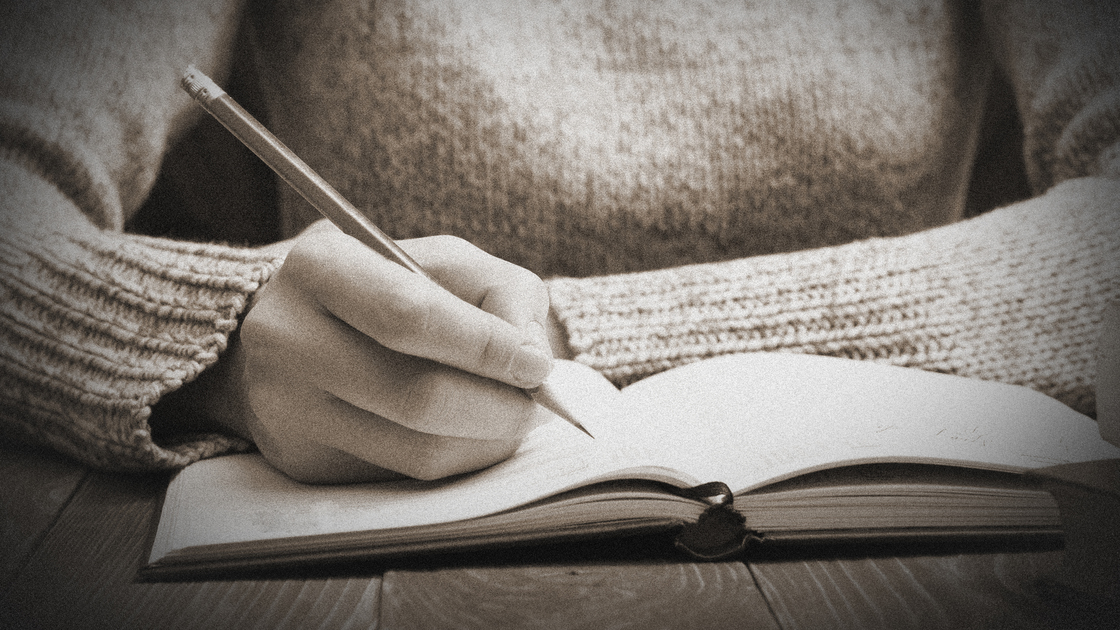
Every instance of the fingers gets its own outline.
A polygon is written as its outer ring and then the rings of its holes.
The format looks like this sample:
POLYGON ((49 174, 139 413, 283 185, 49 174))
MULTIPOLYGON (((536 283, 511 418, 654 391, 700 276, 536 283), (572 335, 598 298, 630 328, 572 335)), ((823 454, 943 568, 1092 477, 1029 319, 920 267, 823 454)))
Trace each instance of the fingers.
POLYGON ((257 379, 307 383, 362 410, 390 419, 414 431, 438 435, 486 439, 507 438, 520 432, 533 413, 533 402, 519 389, 433 361, 396 352, 377 343, 357 330, 332 317, 324 317, 315 305, 299 298, 289 286, 277 284, 269 300, 262 300, 244 323, 242 341, 249 354, 247 367, 257 379))
POLYGON ((426 239, 405 243, 450 291, 436 285, 373 252, 354 239, 323 230, 293 249, 280 273, 287 273, 330 313, 387 348, 409 355, 422 357, 519 387, 534 387, 544 380, 552 367, 543 327, 548 311, 547 295, 539 278, 529 272, 488 255, 457 239, 426 239))
MULTIPOLYGON (((527 351, 534 347, 546 358, 550 370, 552 353, 546 329, 549 315, 549 297, 545 285, 536 274, 486 253, 464 240, 452 237, 436 237, 402 242, 403 246, 445 287, 461 299, 511 324, 523 332, 522 346, 527 351)), ((517 385, 534 388, 542 378, 521 379, 517 385)), ((501 364, 500 355, 494 354, 489 360, 483 359, 480 364, 501 364)), ((515 369, 513 374, 524 373, 515 369)))
POLYGON ((323 437, 323 443, 350 453, 359 458, 418 479, 431 480, 481 469, 508 458, 517 448, 521 437, 493 440, 486 440, 436 435, 414 431, 399 424, 365 412, 338 399, 323 401, 324 408, 329 408, 342 430, 323 437))
POLYGON ((398 473, 421 479, 436 478, 486 467, 511 455, 534 420, 535 404, 521 388, 539 385, 550 371, 552 360, 544 328, 548 315, 548 298, 542 282, 534 274, 493 257, 458 239, 434 238, 402 243, 437 280, 439 285, 388 260, 329 225, 320 223, 297 238, 283 265, 258 294, 241 327, 240 346, 244 354, 243 389, 251 407, 250 432, 267 459, 299 480, 322 482, 384 478, 398 473))
POLYGON ((282 426, 268 427, 270 436, 257 441, 262 452, 285 473, 301 481, 319 483, 392 478, 396 473, 418 479, 431 480, 480 469, 508 458, 518 446, 521 437, 499 440, 482 440, 432 435, 414 431, 353 406, 327 393, 286 387, 265 389, 257 392, 255 408, 258 414, 292 419, 282 426), (313 417, 329 419, 331 422, 306 422, 313 417))
POLYGON ((299 447, 280 450, 276 444, 258 446, 269 462, 288 476, 300 482, 312 484, 333 484, 396 480, 404 478, 404 474, 378 466, 338 449, 304 440, 299 447))
MULTIPOLYGON (((548 317, 549 300, 546 288, 536 274, 483 252, 468 242, 454 237, 437 237, 401 242, 402 246, 444 286, 460 298, 522 329, 532 326, 543 332, 548 317)), ((543 334, 536 342, 547 342, 543 334)))

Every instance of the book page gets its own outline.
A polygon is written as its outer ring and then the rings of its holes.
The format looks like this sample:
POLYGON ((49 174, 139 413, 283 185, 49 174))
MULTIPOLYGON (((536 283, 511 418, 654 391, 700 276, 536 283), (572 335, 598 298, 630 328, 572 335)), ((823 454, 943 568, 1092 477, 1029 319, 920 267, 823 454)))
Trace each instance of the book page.
MULTIPOLYGON (((634 465, 613 450, 618 438, 611 416, 621 402, 621 394, 599 374, 583 366, 566 362, 556 371, 565 406, 575 410, 597 439, 591 438, 539 406, 538 421, 544 424, 531 432, 512 458, 484 470, 434 482, 409 480, 347 485, 308 485, 295 482, 268 464, 259 454, 228 456, 196 462, 179 473, 170 483, 151 557, 155 560, 170 550, 191 546, 367 530, 418 526, 472 518, 508 509, 587 483, 627 475, 614 473, 634 465)), ((660 481, 657 470, 646 476, 660 481)))
POLYGON ((1041 394, 1027 389, 915 370, 818 356, 761 353, 714 358, 650 377, 619 392, 590 367, 558 361, 553 378, 563 402, 595 436, 595 440, 541 408, 541 426, 530 433, 514 457, 484 470, 436 482, 403 481, 335 486, 304 485, 291 480, 256 455, 227 456, 191 464, 170 483, 151 557, 184 547, 333 533, 420 526, 473 518, 505 510, 596 481, 639 478, 685 486, 720 480, 739 493, 803 473, 849 463, 900 462, 962 464, 987 469, 1013 471, 1070 462, 1120 457, 1120 450, 1102 441, 1094 421, 1041 394))
POLYGON ((704 481, 724 480, 733 490, 744 491, 797 474, 838 464, 891 461, 955 464, 995 470, 1017 471, 1068 462, 1120 457, 1120 450, 1102 441, 1095 422, 1049 397, 1026 388, 868 362, 809 355, 756 353, 713 358, 650 377, 623 390, 627 412, 618 422, 643 461, 684 471, 704 481))

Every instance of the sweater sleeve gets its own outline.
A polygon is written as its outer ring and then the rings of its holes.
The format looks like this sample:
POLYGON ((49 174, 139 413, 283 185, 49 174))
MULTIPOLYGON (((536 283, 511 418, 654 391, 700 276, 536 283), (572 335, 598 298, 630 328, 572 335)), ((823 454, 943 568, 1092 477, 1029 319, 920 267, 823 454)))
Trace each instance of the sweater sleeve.
POLYGON ((216 362, 250 297, 281 262, 268 252, 136 236, 95 228, 57 188, 12 162, 0 159, 4 211, 0 228, 0 424, 90 464, 107 469, 144 470, 180 467, 196 459, 249 446, 237 439, 218 435, 179 436, 172 442, 156 444, 148 424, 152 405, 168 392, 176 390, 216 362))
POLYGON ((189 98, 178 89, 178 77, 190 62, 210 72, 223 68, 236 26, 238 3, 223 0, 183 3, 143 0, 124 2, 48 1, 13 5, 0 27, 0 427, 43 443, 98 467, 121 470, 148 470, 180 467, 201 457, 248 447, 242 440, 218 435, 180 436, 156 443, 148 421, 153 403, 215 364, 249 299, 281 262, 275 251, 181 242, 125 234, 122 226, 148 193, 167 145, 193 114, 189 98))
POLYGON ((553 307, 566 330, 573 355, 621 385, 678 365, 723 353, 753 351, 805 352, 872 360, 1030 386, 1087 413, 1094 413, 1093 385, 1101 316, 1109 302, 1120 297, 1120 187, 1117 142, 1120 137, 1120 49, 1114 3, 1103 2, 1061 22, 1065 2, 994 2, 986 11, 994 44, 1015 87, 1025 128, 1027 165, 1038 197, 966 221, 901 237, 868 240, 835 247, 625 275, 581 279, 561 278, 549 281, 553 307))

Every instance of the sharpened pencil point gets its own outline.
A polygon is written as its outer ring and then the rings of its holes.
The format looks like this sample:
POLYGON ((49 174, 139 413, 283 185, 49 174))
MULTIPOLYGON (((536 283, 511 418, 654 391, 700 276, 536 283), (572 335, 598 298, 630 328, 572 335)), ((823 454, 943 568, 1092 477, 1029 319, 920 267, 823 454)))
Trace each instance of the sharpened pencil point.
POLYGON ((593 439, 594 437, 587 428, 586 428, 575 418, 573 413, 554 395, 547 382, 528 391, 533 400, 581 431, 593 439))

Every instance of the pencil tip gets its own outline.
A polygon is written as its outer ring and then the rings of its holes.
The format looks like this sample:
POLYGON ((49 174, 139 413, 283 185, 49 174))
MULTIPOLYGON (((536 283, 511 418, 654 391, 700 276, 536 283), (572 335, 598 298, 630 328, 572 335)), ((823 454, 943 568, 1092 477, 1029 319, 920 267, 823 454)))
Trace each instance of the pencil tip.
POLYGON ((576 419, 572 413, 552 392, 546 383, 528 391, 533 399, 533 400, 590 437, 594 440, 594 435, 576 419))
POLYGON ((593 435, 579 422, 573 418, 567 418, 568 421, 574 426, 580 430, 593 439, 595 439, 593 435))

